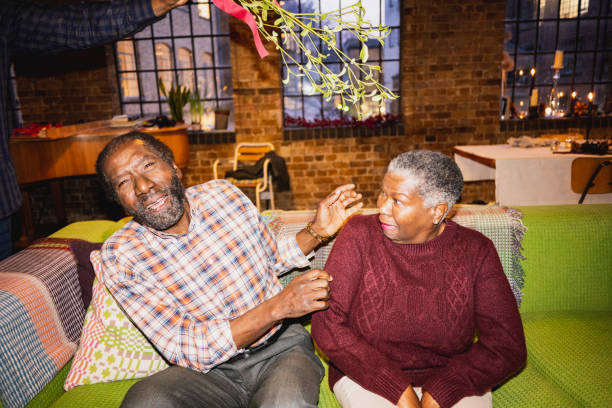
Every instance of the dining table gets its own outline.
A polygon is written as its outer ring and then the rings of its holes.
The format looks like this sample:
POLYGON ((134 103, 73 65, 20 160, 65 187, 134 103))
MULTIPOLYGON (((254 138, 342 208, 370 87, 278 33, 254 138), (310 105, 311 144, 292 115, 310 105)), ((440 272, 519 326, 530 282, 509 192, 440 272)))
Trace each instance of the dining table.
MULTIPOLYGON (((577 192, 572 187, 572 169, 574 161, 578 159, 590 158, 599 161, 612 159, 612 154, 596 155, 576 153, 561 153, 553 152, 549 146, 518 147, 508 144, 498 144, 494 145, 458 145, 453 147, 454 159, 461 170, 465 181, 495 180, 495 200, 499 205, 508 206, 550 205, 563 204, 577 204, 582 196, 581 191, 577 192)), ((612 203, 612 192, 596 194, 586 194, 583 203, 612 203)), ((607 172, 611 171, 612 166, 608 166, 607 172)))

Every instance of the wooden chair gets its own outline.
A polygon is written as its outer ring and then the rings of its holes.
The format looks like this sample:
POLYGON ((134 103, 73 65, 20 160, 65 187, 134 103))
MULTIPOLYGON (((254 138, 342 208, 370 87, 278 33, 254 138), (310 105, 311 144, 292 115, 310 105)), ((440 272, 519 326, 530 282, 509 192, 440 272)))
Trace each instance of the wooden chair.
POLYGON ((581 195, 578 203, 581 204, 586 196, 586 194, 603 194, 612 193, 612 159, 604 157, 599 158, 595 157, 576 158, 572 163, 571 170, 571 185, 572 191, 581 195))
MULTIPOLYGON (((240 188, 255 188, 256 206, 259 212, 261 210, 261 199, 268 199, 270 202, 270 209, 275 209, 274 192, 272 173, 269 167, 270 163, 270 159, 265 159, 263 166, 263 177, 252 179, 240 179, 229 177, 225 178, 240 188)), ((234 157, 232 164, 232 170, 237 170, 244 166, 253 165, 267 153, 274 150, 273 144, 269 143, 240 143, 235 147, 234 157)), ((218 159, 213 164, 213 174, 215 179, 220 178, 219 173, 219 166, 222 160, 218 159)))

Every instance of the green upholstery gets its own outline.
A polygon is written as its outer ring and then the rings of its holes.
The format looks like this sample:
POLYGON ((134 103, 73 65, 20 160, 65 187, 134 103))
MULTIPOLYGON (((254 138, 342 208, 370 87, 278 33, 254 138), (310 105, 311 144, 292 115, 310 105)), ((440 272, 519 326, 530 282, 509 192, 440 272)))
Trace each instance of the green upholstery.
MULTIPOLYGON (((522 220, 527 229, 522 243, 524 259, 522 263, 526 276, 521 312, 527 341, 528 359, 526 367, 517 375, 493 391, 493 399, 495 408, 512 407, 612 407, 612 393, 609 386, 612 370, 612 205, 582 205, 521 207, 522 220)), ((30 403, 29 407, 43 407, 58 398, 53 407, 117 407, 134 380, 77 387, 62 395, 61 386, 67 373, 67 367, 30 403)), ((98 221, 72 224, 52 235, 59 237, 77 237, 100 242, 126 222, 125 218, 119 222, 98 221)), ((320 355, 326 368, 326 377, 322 380, 319 408, 339 408, 339 404, 328 386, 326 359, 320 355)))
POLYGON ((521 312, 571 310, 612 311, 612 248, 612 205, 586 205, 540 206, 518 208, 523 212, 522 220, 527 229, 523 242, 523 254, 526 258, 523 262, 526 278, 521 312))
POLYGON ((73 388, 54 403, 51 407, 81 408, 85 407, 106 408, 114 408, 119 407, 123 398, 131 386, 139 380, 126 380, 107 383, 102 383, 91 385, 85 385, 73 388))
POLYGON ((566 393, 537 370, 529 360, 526 367, 516 376, 509 380, 500 387, 493 391, 493 407, 502 407, 535 408, 550 407, 569 408, 582 406, 578 402, 574 400, 566 393))
POLYGON ((524 314, 523 317, 530 363, 547 378, 581 405, 589 407, 612 407, 612 391, 611 387, 612 371, 612 312, 537 312, 524 314))

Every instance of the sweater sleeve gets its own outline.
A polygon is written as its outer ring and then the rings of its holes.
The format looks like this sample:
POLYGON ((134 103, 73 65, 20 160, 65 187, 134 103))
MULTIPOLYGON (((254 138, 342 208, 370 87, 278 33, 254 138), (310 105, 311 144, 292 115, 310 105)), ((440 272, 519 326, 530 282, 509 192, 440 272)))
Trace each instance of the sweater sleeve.
POLYGON ((324 269, 332 276, 329 305, 328 309, 314 314, 312 318, 312 336, 320 348, 326 353, 333 365, 363 387, 387 399, 395 405, 403 392, 410 384, 400 366, 374 347, 352 327, 349 317, 352 300, 358 297, 363 273, 363 257, 367 252, 364 247, 368 241, 365 233, 363 223, 357 228, 354 217, 344 226, 335 242, 324 269))
POLYGON ((475 278, 474 298, 475 318, 478 340, 464 353, 453 356, 444 369, 424 383, 422 389, 430 393, 442 408, 450 407, 466 396, 483 394, 520 369, 526 362, 526 348, 522 324, 517 305, 493 244, 487 240, 487 246, 481 249, 481 259, 475 278))

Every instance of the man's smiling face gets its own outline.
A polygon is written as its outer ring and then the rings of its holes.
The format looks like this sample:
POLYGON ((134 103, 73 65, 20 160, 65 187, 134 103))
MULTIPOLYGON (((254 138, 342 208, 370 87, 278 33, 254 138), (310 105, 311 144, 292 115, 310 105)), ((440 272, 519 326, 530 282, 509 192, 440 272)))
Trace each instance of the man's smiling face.
POLYGON ((107 158, 104 167, 105 172, 124 210, 141 224, 157 230, 169 233, 184 233, 184 223, 179 223, 186 215, 185 209, 186 203, 184 193, 184 187, 180 180, 180 170, 174 163, 170 165, 155 153, 141 140, 132 140, 124 144, 116 151, 107 158))

